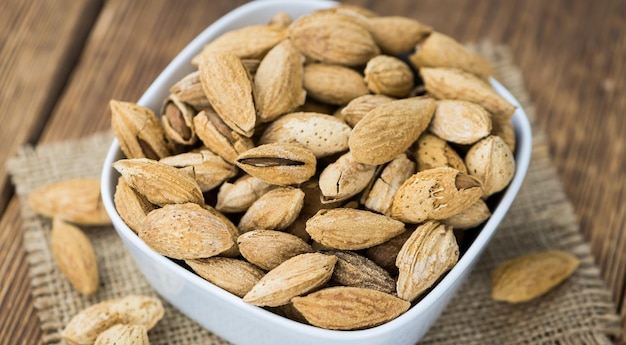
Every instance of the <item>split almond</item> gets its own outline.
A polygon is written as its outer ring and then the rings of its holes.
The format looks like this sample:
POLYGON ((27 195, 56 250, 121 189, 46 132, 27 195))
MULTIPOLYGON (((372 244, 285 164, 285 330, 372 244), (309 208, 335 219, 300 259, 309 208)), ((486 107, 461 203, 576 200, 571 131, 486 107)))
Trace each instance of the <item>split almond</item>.
POLYGON ((258 178, 270 184, 281 185, 299 184, 306 181, 314 175, 316 167, 317 161, 314 155, 310 150, 295 144, 276 143, 261 145, 241 153, 236 160, 237 166, 249 174, 258 178))

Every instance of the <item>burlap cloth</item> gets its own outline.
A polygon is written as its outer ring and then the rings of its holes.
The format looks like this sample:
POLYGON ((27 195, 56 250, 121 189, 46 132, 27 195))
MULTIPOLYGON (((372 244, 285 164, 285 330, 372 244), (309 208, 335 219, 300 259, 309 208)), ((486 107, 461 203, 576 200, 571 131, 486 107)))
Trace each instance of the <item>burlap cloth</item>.
MULTIPOLYGON (((499 229, 466 283, 420 344, 612 344, 611 337, 618 336, 621 330, 610 293, 599 276, 599 272, 582 237, 571 205, 564 192, 549 156, 545 135, 535 127, 532 159, 524 185, 499 229), (547 295, 525 304, 513 305, 495 302, 490 299, 490 272, 499 263, 514 256, 556 247, 576 255, 581 261, 581 265, 572 277, 547 295)), ((113 136, 108 132, 77 141, 49 144, 36 147, 24 147, 7 164, 22 204, 24 241, 29 263, 34 301, 44 334, 43 344, 62 344, 59 333, 72 316, 82 309, 101 300, 137 293, 155 295, 154 291, 144 279, 112 227, 86 229, 98 255, 102 286, 95 296, 83 297, 74 290, 54 265, 49 246, 50 221, 35 215, 24 203, 29 192, 38 186, 64 179, 87 176, 99 176, 104 158, 113 136)), ((149 334, 152 344, 226 344, 222 340, 187 318, 168 304, 165 316, 149 334)), ((535 115, 520 74, 507 48, 484 43, 475 47, 492 62, 500 81, 516 96, 532 120, 535 115)))

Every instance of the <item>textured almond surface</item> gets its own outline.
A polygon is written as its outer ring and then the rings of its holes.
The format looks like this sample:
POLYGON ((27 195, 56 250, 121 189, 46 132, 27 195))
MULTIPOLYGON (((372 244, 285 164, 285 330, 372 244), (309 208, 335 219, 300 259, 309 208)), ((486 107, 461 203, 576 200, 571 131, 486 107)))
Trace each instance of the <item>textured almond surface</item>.
POLYGON ((303 205, 304 197, 304 192, 297 188, 289 187, 280 187, 271 190, 263 195, 251 205, 241 219, 238 227, 241 232, 245 232, 257 229, 265 229, 282 230, 291 224, 297 217, 303 205))
POLYGON ((104 301, 93 305, 81 311, 72 318, 61 333, 62 338, 70 345, 90 345, 94 343, 99 334, 117 324, 124 324, 128 322, 124 314, 117 311, 113 311, 110 307, 113 301, 104 301))
POLYGON ((307 92, 307 95, 319 101, 335 105, 345 105, 355 98, 363 95, 368 94, 369 90, 361 74, 352 69, 337 65, 317 63, 307 65, 304 69, 304 87, 307 92))
POLYGON ((249 293, 244 296, 243 301, 260 306, 278 306, 286 304, 294 297, 304 294, 324 284, 330 279, 337 260, 335 256, 316 253, 309 253, 296 256, 284 262, 266 274, 252 289, 249 293))
POLYGON ((168 205, 149 213, 138 233, 139 237, 154 250, 166 256, 177 259, 194 259, 214 256, 232 247, 233 241, 226 224, 219 218, 197 204, 189 203, 168 205))
POLYGON ((459 249, 455 238, 452 229, 437 222, 429 221, 418 227, 404 244, 398 254, 396 262, 399 272, 397 283, 397 292, 399 297, 412 302, 436 282, 441 276, 455 265, 459 256, 459 249))
POLYGON ((331 280, 341 285, 371 289, 389 293, 395 292, 395 280, 391 277, 389 273, 372 261, 356 253, 348 251, 330 251, 325 253, 336 256, 338 260, 333 273, 331 280))
POLYGON ((380 55, 369 60, 364 70, 365 80, 369 89, 377 94, 381 94, 393 97, 406 97, 413 88, 413 84, 414 78, 413 73, 408 65, 400 59, 390 56, 380 55))
POLYGON ((528 301, 538 297, 546 293, 564 281, 575 271, 579 264, 579 260, 570 254, 562 251, 554 250, 528 254, 510 260, 503 263, 492 272, 492 299, 499 301, 505 301, 511 303, 518 303, 528 301))
POLYGON ((238 236, 237 242, 242 256, 251 263, 263 269, 268 271, 273 269, 285 261, 295 256, 313 251, 311 246, 298 237, 288 233, 271 230, 254 230, 238 236))
POLYGON ((408 310, 410 303, 386 293, 370 289, 351 287, 330 287, 303 297, 297 297, 292 300, 294 306, 304 317, 311 324, 322 328, 340 330, 349 330, 373 327, 391 320, 408 310))
POLYGON ((306 230, 314 240, 329 248, 349 250, 356 250, 368 248, 386 241, 396 236, 404 231, 404 224, 401 222, 386 216, 367 211, 347 208, 335 208, 337 209, 320 210, 311 218, 306 222, 306 230))
POLYGON ((52 228, 50 243, 52 254, 58 267, 76 290, 85 295, 91 295, 97 292, 99 284, 99 276, 97 258, 93 247, 88 237, 77 227, 58 218, 54 218, 52 228))
POLYGON ((511 181, 515 173, 515 162, 513 154, 503 140, 499 137, 491 135, 473 145, 467 153, 465 159, 469 173, 481 181, 483 186, 483 196, 488 196, 503 190, 511 181))
POLYGON ((259 198, 268 191, 276 187, 256 177, 248 175, 244 175, 232 183, 226 182, 221 186, 217 196, 216 210, 223 212, 241 212, 246 210, 259 198))
POLYGON ((383 95, 374 95, 368 94, 356 98, 351 101, 341 110, 341 115, 346 122, 348 124, 353 128, 359 120, 360 121, 365 115, 378 106, 382 104, 387 103, 394 100, 393 98, 383 95))
POLYGON ((126 323, 136 325, 143 325, 148 330, 152 329, 164 316, 164 308, 160 299, 154 297, 142 295, 128 295, 128 296, 112 301, 109 307, 113 312, 118 312, 124 316, 126 323))
POLYGON ((254 25, 226 32, 205 46, 202 53, 194 58, 195 65, 199 65, 202 55, 212 52, 226 52, 243 59, 260 59, 274 46, 287 37, 287 30, 278 26, 268 25, 254 25))
POLYGON ((417 170, 421 171, 441 167, 450 167, 458 170, 463 173, 467 174, 467 169, 463 160, 459 155, 446 141, 435 135, 426 132, 420 136, 416 144, 415 159, 417 163, 417 170))
POLYGON ((285 185, 296 184, 304 182, 311 178, 315 173, 317 161, 313 153, 308 149, 296 144, 275 143, 273 144, 267 144, 258 146, 240 154, 236 160, 237 166, 251 175, 259 178, 270 184, 281 185, 285 185))
POLYGON ((114 201, 117 212, 124 221, 134 232, 138 232, 141 225, 147 214, 155 208, 144 196, 138 193, 128 185, 123 177, 119 178, 114 197, 114 201))
POLYGON ((368 19, 369 23, 370 31, 376 42, 384 53, 395 55, 400 55, 414 50, 417 43, 432 32, 432 28, 414 19, 398 16, 381 16, 368 19))
POLYGON ((146 327, 142 325, 124 325, 118 324, 101 333, 96 339, 94 345, 149 345, 149 340, 146 327))
POLYGON ((28 197, 28 203, 29 207, 39 214, 52 218, 56 217, 73 223, 85 225, 103 225, 110 224, 111 222, 101 201, 100 186, 100 179, 82 178, 80 179, 71 179, 42 186, 32 191, 28 197))
POLYGON ((252 288, 263 276, 265 273, 255 266, 243 260, 223 257, 212 257, 203 259, 187 260, 185 261, 198 275, 221 288, 240 297, 242 297, 249 292, 252 288))
POLYGON ((490 134, 492 127, 491 116, 484 108, 477 104, 470 102, 458 100, 442 100, 437 102, 437 107, 429 127, 430 131, 442 139, 455 143, 462 144, 472 144, 490 134))
POLYGON ((356 161, 351 153, 347 152, 338 158, 335 162, 330 164, 320 173, 319 180, 319 185, 322 195, 322 203, 328 203, 342 201, 347 199, 363 191, 374 177, 377 170, 377 166, 368 164, 363 164, 356 161))
POLYGON ((390 161, 409 148, 412 144, 427 127, 435 110, 435 103, 432 99, 415 97, 394 101, 378 106, 356 124, 349 139, 349 148, 356 161, 366 164, 382 164, 390 161))

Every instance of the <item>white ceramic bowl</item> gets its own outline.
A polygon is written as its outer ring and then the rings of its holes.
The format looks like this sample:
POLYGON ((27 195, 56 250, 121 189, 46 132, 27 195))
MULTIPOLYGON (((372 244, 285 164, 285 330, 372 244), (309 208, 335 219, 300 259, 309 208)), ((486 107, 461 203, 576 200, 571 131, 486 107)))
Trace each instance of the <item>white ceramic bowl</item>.
MULTIPOLYGON (((336 331, 322 329, 292 321, 255 306, 245 303, 239 298, 212 284, 151 249, 128 228, 115 210, 113 196, 119 175, 111 166, 114 161, 123 158, 118 142, 114 141, 107 155, 102 174, 102 192, 104 204, 116 230, 129 250, 142 273, 160 295, 202 326, 235 344, 360 344, 415 344, 435 321, 471 270, 493 235, 520 188, 528 167, 531 151, 531 129, 525 113, 513 96, 498 82, 491 80, 496 91, 518 107, 513 118, 518 147, 515 154, 517 169, 512 182, 504 192, 490 219, 485 223, 479 234, 452 270, 420 301, 404 314, 390 322, 370 329, 351 331, 336 331)), ((194 70, 189 61, 202 49, 203 45, 225 32, 245 26, 266 23, 277 11, 285 11, 295 18, 318 9, 334 6, 336 2, 322 1, 258 0, 240 7, 227 14, 206 29, 185 48, 167 67, 148 89, 138 103, 158 112, 162 101, 169 93, 170 86, 187 74, 194 70)))

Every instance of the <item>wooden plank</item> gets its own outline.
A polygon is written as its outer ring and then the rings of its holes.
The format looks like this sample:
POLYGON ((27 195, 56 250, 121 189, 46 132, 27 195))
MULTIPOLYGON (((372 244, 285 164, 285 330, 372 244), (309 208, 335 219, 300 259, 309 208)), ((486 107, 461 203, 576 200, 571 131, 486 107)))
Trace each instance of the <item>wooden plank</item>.
POLYGON ((27 142, 32 142, 37 139, 72 69, 73 64, 81 50, 83 43, 100 7, 100 1, 83 0, 31 1, 10 0, 0 2, 0 77, 3 87, 0 97, 0 120, 2 124, 0 128, 0 163, 0 210, 4 210, 13 191, 7 182, 7 173, 3 164, 14 152, 17 147, 27 142))

